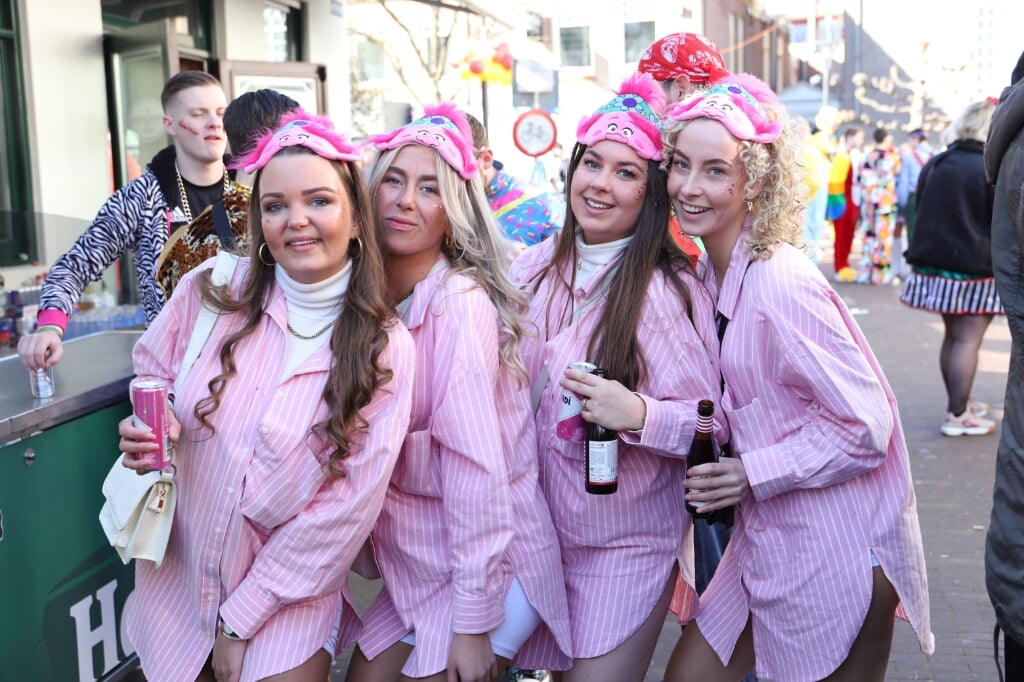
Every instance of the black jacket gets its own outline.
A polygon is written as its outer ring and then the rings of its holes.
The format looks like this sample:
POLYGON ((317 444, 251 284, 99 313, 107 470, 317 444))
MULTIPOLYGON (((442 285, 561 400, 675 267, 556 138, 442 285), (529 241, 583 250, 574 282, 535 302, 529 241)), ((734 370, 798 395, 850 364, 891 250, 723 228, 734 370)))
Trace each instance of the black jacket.
POLYGON ((996 190, 992 226, 992 251, 996 285, 1005 310, 1012 341, 1001 436, 998 448, 993 495, 993 505, 985 552, 986 586, 999 623, 1007 634, 1018 643, 1024 643, 1024 205, 1021 195, 1024 184, 1024 78, 1005 91, 993 117, 985 152, 986 171, 996 190))
POLYGON ((975 140, 957 140, 948 149, 934 156, 922 169, 917 188, 917 215, 915 228, 906 258, 911 265, 937 268, 980 278, 993 276, 991 253, 991 225, 994 190, 986 179, 983 156, 983 144, 975 140))

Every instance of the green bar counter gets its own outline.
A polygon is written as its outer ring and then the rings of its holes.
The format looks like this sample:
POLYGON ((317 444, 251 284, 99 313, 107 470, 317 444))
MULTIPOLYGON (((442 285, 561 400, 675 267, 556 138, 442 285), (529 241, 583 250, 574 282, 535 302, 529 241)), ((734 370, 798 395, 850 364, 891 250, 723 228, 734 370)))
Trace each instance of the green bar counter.
POLYGON ((64 344, 64 357, 54 370, 55 396, 47 400, 32 398, 28 373, 16 355, 0 358, 0 625, 0 682, 89 682, 121 679, 137 668, 137 660, 123 633, 122 609, 134 586, 134 566, 124 566, 107 542, 97 518, 103 502, 101 485, 118 452, 117 422, 131 413, 127 387, 133 375, 131 352, 141 330, 120 330, 76 338, 64 344))

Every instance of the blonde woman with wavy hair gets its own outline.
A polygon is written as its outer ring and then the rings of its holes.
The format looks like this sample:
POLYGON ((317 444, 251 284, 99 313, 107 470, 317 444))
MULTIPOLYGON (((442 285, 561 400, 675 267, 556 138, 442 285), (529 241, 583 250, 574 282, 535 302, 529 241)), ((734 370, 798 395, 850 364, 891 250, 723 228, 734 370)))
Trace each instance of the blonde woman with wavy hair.
MULTIPOLYGON (((535 436, 524 367, 518 355, 524 299, 505 274, 510 250, 492 217, 481 185, 466 115, 449 103, 426 108, 423 117, 390 133, 372 138, 379 152, 370 168, 370 186, 392 300, 417 345, 417 368, 410 428, 380 517, 372 535, 374 556, 385 586, 363 616, 347 678, 351 682, 393 682, 407 678, 484 682, 495 678, 511 661, 523 668, 563 669, 569 664, 568 616, 556 535, 538 484, 535 436)), ((347 636, 357 624, 346 623, 343 631, 347 636)))
POLYGON ((706 250, 698 269, 714 301, 719 324, 722 406, 729 423, 733 456, 689 471, 686 498, 710 511, 736 505, 736 524, 725 555, 702 598, 697 617, 686 626, 666 669, 665 682, 715 682, 740 679, 754 665, 758 677, 787 682, 819 680, 883 682, 897 613, 911 623, 924 653, 933 652, 924 557, 907 452, 893 393, 858 326, 835 291, 797 246, 801 226, 799 140, 782 106, 765 84, 750 75, 738 74, 723 78, 709 90, 669 109, 666 136, 669 193, 685 232, 701 237, 706 250))

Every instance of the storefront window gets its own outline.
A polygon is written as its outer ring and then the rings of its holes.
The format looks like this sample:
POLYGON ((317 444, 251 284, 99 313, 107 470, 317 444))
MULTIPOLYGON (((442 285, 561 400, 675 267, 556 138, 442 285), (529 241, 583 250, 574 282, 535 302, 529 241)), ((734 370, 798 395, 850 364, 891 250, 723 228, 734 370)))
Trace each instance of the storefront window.
POLYGON ((30 177, 26 141, 25 107, 16 26, 16 0, 0 0, 0 81, 4 84, 0 91, 0 265, 24 264, 36 258, 33 237, 35 228, 31 205, 30 177))
POLYGON ((299 61, 301 49, 299 37, 299 30, 301 6, 283 0, 275 2, 267 2, 264 6, 263 15, 264 19, 265 53, 265 60, 275 62, 299 61))
POLYGON ((585 26, 560 28, 561 56, 562 66, 588 66, 592 63, 589 43, 589 27, 585 26))
POLYGON ((624 23, 625 61, 629 63, 637 62, 643 54, 646 49, 655 39, 655 23, 651 21, 624 23))

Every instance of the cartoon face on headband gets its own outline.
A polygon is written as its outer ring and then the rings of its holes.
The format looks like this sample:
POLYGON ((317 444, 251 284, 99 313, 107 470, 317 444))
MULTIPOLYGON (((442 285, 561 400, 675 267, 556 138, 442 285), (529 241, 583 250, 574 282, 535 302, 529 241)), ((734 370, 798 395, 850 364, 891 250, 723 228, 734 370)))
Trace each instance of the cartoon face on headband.
POLYGON ((586 144, 591 145, 600 140, 606 139, 626 144, 631 147, 645 158, 653 158, 661 152, 661 147, 642 131, 633 116, 624 112, 614 112, 602 115, 580 141, 586 144))
POLYGON ((426 129, 419 129, 415 134, 418 142, 423 145, 437 148, 446 143, 448 139, 446 135, 426 129))
POLYGON ((308 131, 309 121, 301 120, 296 120, 281 128, 276 134, 277 144, 282 148, 292 146, 304 146, 323 156, 330 154, 333 150, 326 140, 314 135, 310 135, 308 131))
POLYGON ((783 127, 781 122, 771 121, 762 105, 746 90, 739 84, 727 82, 717 84, 705 93, 675 105, 669 109, 667 117, 678 120, 690 120, 698 118, 708 118, 722 123, 736 139, 765 143, 773 142, 780 136, 783 127))
POLYGON ((301 110, 297 110, 282 117, 282 126, 261 138, 255 149, 234 166, 243 168, 246 173, 253 173, 262 168, 283 148, 301 146, 309 149, 318 155, 329 160, 358 161, 362 158, 359 150, 342 135, 335 131, 329 119, 313 115, 301 110))
POLYGON ((464 114, 449 102, 425 107, 424 116, 388 134, 371 136, 371 140, 378 150, 394 149, 412 143, 422 145, 434 149, 440 157, 466 180, 473 179, 477 173, 477 165, 475 159, 475 151, 471 143, 472 134, 464 114))

